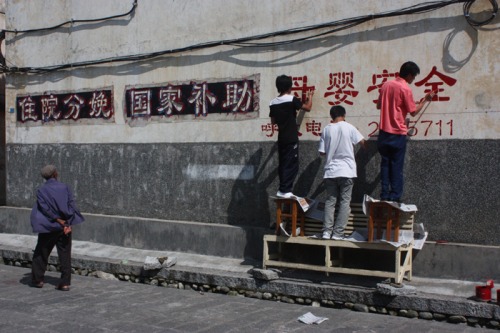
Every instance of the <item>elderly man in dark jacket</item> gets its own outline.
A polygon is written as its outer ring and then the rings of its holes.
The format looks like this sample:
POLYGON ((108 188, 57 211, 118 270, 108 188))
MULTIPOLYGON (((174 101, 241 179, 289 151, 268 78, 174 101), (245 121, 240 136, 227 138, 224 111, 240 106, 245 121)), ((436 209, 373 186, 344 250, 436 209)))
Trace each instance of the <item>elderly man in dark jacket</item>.
POLYGON ((85 220, 78 210, 75 204, 72 192, 66 184, 62 183, 57 180, 58 174, 56 167, 52 165, 48 165, 41 169, 41 175, 47 181, 37 191, 37 201, 32 210, 31 217, 31 224, 34 232, 38 234, 38 241, 34 252, 32 264, 32 280, 34 287, 43 288, 45 271, 46 271, 49 256, 55 245, 56 246, 61 267, 61 281, 57 288, 58 290, 69 291, 69 287, 71 283, 71 264, 72 226, 81 223, 85 220))

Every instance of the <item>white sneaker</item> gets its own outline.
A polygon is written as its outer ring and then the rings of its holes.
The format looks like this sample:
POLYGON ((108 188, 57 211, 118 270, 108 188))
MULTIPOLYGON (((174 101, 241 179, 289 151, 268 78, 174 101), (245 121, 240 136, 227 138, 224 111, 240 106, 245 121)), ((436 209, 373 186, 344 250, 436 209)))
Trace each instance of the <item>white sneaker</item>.
POLYGON ((278 196, 276 197, 286 198, 290 198, 294 196, 292 192, 288 192, 284 193, 285 192, 278 191, 276 195, 278 196))
POLYGON ((331 237, 332 239, 337 240, 343 240, 346 238, 343 236, 335 236, 335 235, 331 237))
POLYGON ((326 231, 324 233, 323 231, 322 239, 331 239, 331 233, 326 231))

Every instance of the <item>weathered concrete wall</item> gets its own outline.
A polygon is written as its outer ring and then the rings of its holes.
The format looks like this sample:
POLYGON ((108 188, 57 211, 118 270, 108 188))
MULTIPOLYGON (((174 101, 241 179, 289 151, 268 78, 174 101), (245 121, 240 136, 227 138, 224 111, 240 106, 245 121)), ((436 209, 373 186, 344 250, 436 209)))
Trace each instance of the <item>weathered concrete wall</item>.
MULTIPOLYGON (((61 167, 60 179, 73 187, 80 209, 84 212, 98 214, 119 215, 267 228, 275 220, 274 204, 269 198, 277 187, 277 151, 274 143, 209 143, 205 144, 67 145, 8 145, 8 156, 9 176, 8 182, 9 206, 32 207, 35 190, 44 181, 38 174, 45 163, 54 163, 61 167)), ((446 240, 452 242, 498 245, 500 241, 500 227, 495 207, 499 202, 491 199, 496 196, 498 184, 486 175, 498 174, 500 140, 441 140, 437 141, 410 141, 406 165, 406 182, 405 201, 416 204, 419 209, 415 220, 423 223, 429 232, 429 240, 446 240)), ((317 142, 301 142, 301 169, 293 192, 324 201, 322 182, 323 161, 317 154, 317 142)), ((377 197, 379 193, 379 156, 374 142, 370 141, 369 150, 357 150, 358 174, 352 201, 361 202, 364 193, 377 197)))
MULTIPOLYGON (((314 87, 313 110, 305 116, 301 128, 301 168, 294 193, 322 199, 322 162, 317 153, 318 134, 329 121, 328 110, 332 104, 344 104, 347 109, 347 120, 357 126, 366 137, 376 139, 378 115, 374 102, 379 85, 398 71, 401 63, 411 59, 420 65, 421 73, 412 87, 418 100, 428 90, 438 88, 440 92, 420 118, 412 119, 417 130, 412 132, 405 169, 405 201, 419 206, 417 220, 425 224, 432 240, 495 245, 500 244, 500 232, 496 212, 500 210, 500 201, 495 199, 500 190, 499 180, 500 98, 496 79, 500 74, 498 63, 498 15, 487 29, 474 29, 466 22, 460 3, 426 13, 379 19, 345 30, 287 44, 248 47, 222 44, 208 48, 190 49, 204 43, 252 36, 393 10, 416 4, 410 0, 375 2, 318 0, 312 6, 309 1, 255 0, 250 2, 217 0, 193 1, 141 0, 134 14, 116 20, 70 25, 54 30, 31 33, 7 33, 7 59, 12 72, 7 75, 6 114, 7 206, 32 207, 36 187, 42 183, 38 172, 45 163, 55 163, 61 171, 61 179, 72 186, 82 212, 267 228, 274 220, 274 208, 269 198, 277 189, 276 133, 270 128, 267 103, 276 95, 275 76, 285 73, 295 77, 298 95, 314 87), (249 78, 258 78, 254 96, 256 108, 252 115, 191 117, 180 115, 134 119, 126 115, 126 90, 130 88, 197 82, 220 82, 249 78), (17 121, 18 96, 42 95, 46 92, 75 94, 105 87, 111 88, 114 114, 110 119, 84 119, 57 121, 17 121), (104 64, 39 74, 16 73, 14 67, 41 67, 179 49, 184 51, 144 60, 104 64)), ((128 11, 133 2, 110 0, 32 2, 6 0, 7 28, 20 30, 46 27, 71 19, 98 18, 128 11)), ((379 197, 378 155, 373 141, 368 152, 358 152, 359 174, 353 199, 359 201, 364 193, 379 197)), ((309 32, 257 40, 262 43, 288 41, 327 32, 326 28, 309 32)), ((488 1, 477 1, 475 11, 490 10, 488 1)))
MULTIPOLYGON (((74 240, 80 240, 139 249, 182 252, 233 258, 262 258, 263 246, 262 238, 265 233, 269 232, 269 228, 243 227, 194 222, 176 221, 161 219, 152 219, 118 216, 111 216, 91 214, 85 214, 86 222, 80 226, 76 226, 73 234, 74 240)), ((0 207, 0 233, 13 234, 32 234, 29 218, 31 210, 26 208, 0 207)))
MULTIPOLYGON (((0 204, 4 205, 6 201, 6 174, 5 139, 6 139, 5 135, 0 135, 0 204)), ((5 133, 6 122, 5 109, 5 75, 0 73, 0 133, 5 133)), ((5 38, 0 41, 0 62, 5 66, 5 38)), ((5 15, 0 14, 0 28, 5 29, 5 15)), ((0 0, 0 12, 5 13, 5 0, 0 0)))
MULTIPOLYGON (((438 94, 416 125, 415 140, 467 139, 499 139, 498 129, 500 97, 497 92, 495 78, 500 70, 496 51, 499 47, 498 29, 474 29, 465 21, 461 4, 451 5, 429 13, 381 18, 349 29, 295 43, 254 47, 227 46, 223 41, 385 12, 415 5, 413 0, 402 0, 390 2, 342 1, 318 0, 312 7, 308 1, 256 0, 251 2, 215 0, 205 1, 172 1, 142 0, 133 15, 110 21, 70 25, 51 31, 28 33, 7 33, 7 56, 11 67, 39 67, 74 63, 187 48, 182 52, 146 60, 85 67, 36 75, 10 73, 8 77, 6 108, 19 111, 15 96, 41 94, 45 92, 79 91, 112 87, 115 112, 111 122, 72 122, 23 124, 16 122, 15 113, 7 114, 7 142, 23 144, 64 143, 261 142, 275 141, 276 136, 262 128, 269 123, 267 104, 276 95, 275 76, 285 73, 295 77, 299 96, 308 89, 315 89, 313 110, 306 116, 301 129, 303 140, 317 140, 318 125, 325 126, 329 121, 328 111, 332 103, 343 103, 347 108, 349 121, 356 125, 365 136, 376 136, 378 115, 374 102, 380 84, 396 73, 403 62, 411 59, 420 65, 421 72, 413 86, 416 99, 420 99, 426 90, 439 89, 438 94), (177 116, 167 118, 164 123, 154 117, 136 127, 124 113, 125 87, 246 78, 253 75, 260 75, 258 118, 237 121, 230 117, 223 121, 212 115, 187 119, 177 116), (189 51, 202 43, 221 41, 219 46, 189 51)), ((96 18, 127 12, 133 2, 89 0, 85 2, 58 0, 49 4, 24 1, 7 1, 7 28, 20 30, 45 27, 72 19, 96 18)), ((304 38, 327 31, 321 29, 310 32, 258 40, 263 44, 304 38)), ((488 1, 478 1, 477 9, 491 10, 488 1)), ((498 17, 491 23, 494 28, 500 21, 498 17)))
POLYGON ((416 275, 434 278, 448 279, 455 278, 474 281, 484 281, 488 279, 498 280, 500 277, 500 271, 497 264, 500 253, 500 247, 496 246, 485 246, 454 243, 442 243, 427 242, 422 250, 413 250, 413 270, 416 275))

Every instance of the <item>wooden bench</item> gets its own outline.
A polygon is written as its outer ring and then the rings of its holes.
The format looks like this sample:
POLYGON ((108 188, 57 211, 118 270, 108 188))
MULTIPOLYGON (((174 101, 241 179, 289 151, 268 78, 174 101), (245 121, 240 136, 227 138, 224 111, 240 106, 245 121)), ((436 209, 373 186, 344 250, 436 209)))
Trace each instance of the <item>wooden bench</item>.
MULTIPOLYGON (((291 237, 280 235, 264 235, 263 268, 272 267, 278 267, 309 270, 325 272, 326 274, 335 273, 392 278, 396 283, 401 283, 405 277, 410 281, 412 277, 412 256, 413 242, 396 247, 388 243, 377 240, 372 241, 326 240, 309 238, 310 236, 321 234, 323 222, 305 217, 303 230, 300 231, 303 236, 291 237), (348 267, 349 258, 343 254, 347 249, 367 251, 382 251, 393 256, 393 261, 388 263, 391 268, 382 269, 370 267, 348 267), (325 257, 321 264, 314 264, 303 262, 298 262, 293 258, 287 258, 285 248, 288 244, 296 246, 310 246, 320 248, 325 257)), ((361 203, 352 203, 350 216, 344 234, 349 235, 356 230, 368 229, 368 217, 363 212, 361 203)), ((413 232, 414 214, 399 212, 399 229, 413 232)), ((369 266, 377 266, 372 259, 369 266)), ((381 233, 377 231, 378 239, 381 233)), ((398 223, 392 220, 393 225, 398 223)))

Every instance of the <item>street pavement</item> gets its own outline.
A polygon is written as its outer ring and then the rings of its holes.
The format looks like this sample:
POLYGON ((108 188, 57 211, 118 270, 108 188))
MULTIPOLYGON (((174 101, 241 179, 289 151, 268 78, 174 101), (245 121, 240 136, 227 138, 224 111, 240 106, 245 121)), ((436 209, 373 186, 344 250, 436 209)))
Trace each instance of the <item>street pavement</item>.
POLYGON ((470 327, 463 324, 457 324, 359 312, 343 309, 320 308, 247 298, 243 297, 168 288, 128 282, 113 281, 87 276, 73 275, 71 290, 67 292, 56 290, 59 272, 47 272, 45 286, 41 289, 30 287, 30 269, 5 265, 0 265, 0 332, 62 332, 66 333, 89 332, 256 332, 385 332, 419 332, 494 332, 494 330, 470 327), (308 312, 329 319, 318 325, 307 325, 298 321, 298 317, 308 312))

